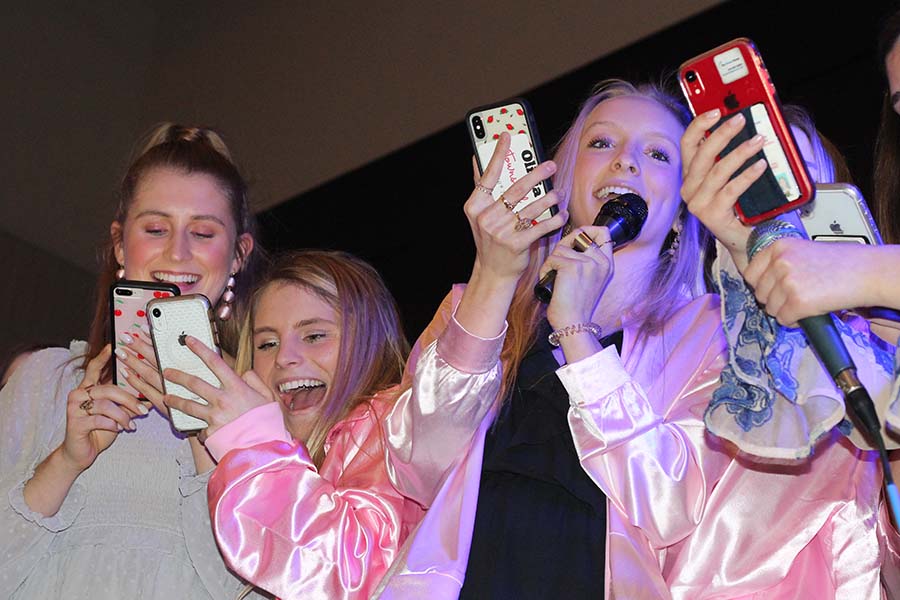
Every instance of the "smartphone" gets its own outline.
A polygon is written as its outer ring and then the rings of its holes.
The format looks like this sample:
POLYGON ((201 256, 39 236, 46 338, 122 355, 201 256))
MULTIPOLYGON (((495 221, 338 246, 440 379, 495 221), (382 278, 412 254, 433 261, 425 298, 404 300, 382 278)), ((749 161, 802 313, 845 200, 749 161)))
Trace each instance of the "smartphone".
MULTIPOLYGON (((127 280, 118 280, 110 285, 109 296, 110 330, 112 343, 115 348, 126 346, 120 339, 122 332, 139 338, 146 334, 140 326, 149 324, 146 315, 147 305, 150 300, 180 295, 180 290, 176 285, 168 283, 127 280)), ((114 384, 139 398, 144 398, 128 381, 122 374, 121 370, 124 366, 113 353, 113 363, 112 376, 114 384)))
MULTIPOLYGON (((147 307, 153 344, 160 372, 168 368, 174 368, 198 377, 217 388, 221 385, 214 373, 185 345, 185 335, 191 335, 220 354, 218 337, 210 301, 202 294, 189 294, 183 296, 155 299, 149 302, 147 307)), ((175 429, 183 432, 196 431, 208 427, 207 422, 170 407, 170 419, 175 429)), ((202 404, 208 403, 185 388, 163 378, 163 392, 186 398, 202 404)))
POLYGON ((798 208, 814 198, 815 189, 790 128, 783 116, 775 87, 756 46, 747 38, 738 38, 684 62, 679 68, 679 80, 682 90, 694 116, 716 108, 721 110, 723 117, 717 126, 739 113, 745 114, 746 126, 721 153, 720 158, 744 141, 759 133, 766 137, 762 150, 743 165, 735 176, 761 158, 765 158, 768 164, 766 171, 739 199, 735 207, 736 214, 743 223, 753 225, 798 208))
MULTIPOLYGON (((493 189, 493 195, 496 200, 517 181, 545 160, 531 107, 523 97, 471 109, 466 116, 466 123, 479 171, 482 175, 491 158, 501 133, 508 132, 511 137, 511 143, 500 178, 493 189)), ((538 183, 516 207, 516 212, 547 194, 553 188, 549 179, 538 183)), ((557 207, 553 206, 541 214, 536 220, 541 221, 548 219, 558 211, 557 207)))
POLYGON ((816 184, 816 191, 814 200, 799 208, 801 222, 811 240, 838 242, 849 242, 873 245, 883 244, 879 230, 859 189, 855 185, 844 183, 816 184))

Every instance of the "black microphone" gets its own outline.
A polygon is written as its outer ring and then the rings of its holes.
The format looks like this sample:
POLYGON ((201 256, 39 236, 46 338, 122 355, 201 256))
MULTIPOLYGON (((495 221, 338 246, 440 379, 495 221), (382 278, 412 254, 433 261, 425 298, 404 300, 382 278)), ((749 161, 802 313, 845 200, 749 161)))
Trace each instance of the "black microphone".
MULTIPOLYGON (((800 319, 799 324, 816 354, 838 387, 844 395, 847 408, 857 419, 875 447, 880 450, 884 449, 880 422, 873 403, 868 393, 857 377, 855 365, 836 327, 832 315, 828 314, 800 319)), ((778 219, 772 219, 755 227, 748 238, 748 259, 752 260, 755 255, 779 239, 792 238, 806 239, 805 235, 792 224, 778 219)))
MULTIPOLYGON (((635 193, 626 193, 610 200, 602 206, 593 223, 594 226, 606 226, 609 230, 614 248, 637 237, 647 217, 648 211, 645 201, 635 193)), ((534 289, 535 296, 543 303, 547 303, 551 301, 556 274, 556 270, 552 270, 542 277, 534 289)), ((579 252, 584 252, 594 241, 582 231, 574 240, 573 248, 579 252)))

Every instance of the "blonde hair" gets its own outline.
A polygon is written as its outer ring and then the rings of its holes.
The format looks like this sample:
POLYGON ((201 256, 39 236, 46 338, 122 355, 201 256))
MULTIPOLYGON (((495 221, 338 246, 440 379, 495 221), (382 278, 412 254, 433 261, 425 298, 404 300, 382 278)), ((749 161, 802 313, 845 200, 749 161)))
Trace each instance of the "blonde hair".
POLYGON ((339 316, 340 340, 336 371, 306 445, 315 464, 319 466, 324 458, 324 444, 328 431, 358 405, 378 393, 398 383, 409 351, 409 345, 402 328, 396 303, 377 271, 366 262, 346 252, 321 250, 289 251, 275 258, 252 295, 242 324, 236 360, 236 371, 242 373, 252 368, 254 319, 261 298, 272 286, 288 284, 300 287, 313 293, 331 306, 339 316))
MULTIPOLYGON (((628 312, 630 321, 639 323, 639 336, 646 336, 658 332, 670 316, 689 299, 700 296, 708 291, 703 269, 711 256, 712 236, 682 204, 679 214, 682 226, 677 252, 666 252, 674 236, 670 234, 661 247, 659 258, 643 292, 634 296, 643 299, 633 306, 623 308, 623 312, 628 312)), ((663 85, 649 84, 635 85, 619 79, 609 79, 599 83, 581 107, 575 119, 557 146, 553 158, 558 166, 553 182, 562 207, 568 205, 572 191, 575 167, 582 132, 590 112, 605 100, 622 97, 639 97, 654 101, 666 109, 685 127, 691 122, 691 115, 680 99, 664 90, 663 85)), ((540 266, 561 237, 561 231, 552 236, 541 240, 532 247, 530 265, 520 279, 508 317, 508 331, 501 356, 504 365, 503 396, 507 394, 516 378, 518 366, 535 339, 537 326, 546 310, 535 300, 533 292, 540 266)))

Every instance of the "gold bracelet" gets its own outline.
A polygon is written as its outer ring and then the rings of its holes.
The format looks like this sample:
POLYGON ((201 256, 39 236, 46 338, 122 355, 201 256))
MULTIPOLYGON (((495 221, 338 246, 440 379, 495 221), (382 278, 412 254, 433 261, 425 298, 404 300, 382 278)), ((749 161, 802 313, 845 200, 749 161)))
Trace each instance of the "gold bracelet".
POLYGON ((552 346, 557 347, 560 345, 560 338, 570 335, 587 331, 594 335, 599 340, 602 336, 602 332, 600 326, 591 322, 574 324, 557 330, 550 333, 548 337, 548 341, 552 346))

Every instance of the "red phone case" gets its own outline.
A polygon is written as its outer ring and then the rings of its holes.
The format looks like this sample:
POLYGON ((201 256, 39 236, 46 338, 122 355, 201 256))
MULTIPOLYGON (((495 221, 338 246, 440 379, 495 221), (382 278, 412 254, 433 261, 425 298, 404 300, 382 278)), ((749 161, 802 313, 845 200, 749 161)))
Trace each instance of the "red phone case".
POLYGON ((775 184, 781 189, 783 198, 771 198, 765 204, 753 202, 745 192, 734 209, 742 222, 753 225, 795 209, 814 198, 815 189, 790 129, 783 116, 775 87, 756 47, 749 38, 738 38, 684 62, 679 69, 679 79, 682 90, 695 116, 716 108, 722 111, 723 119, 742 111, 753 119, 753 128, 767 137, 763 151, 775 184))

